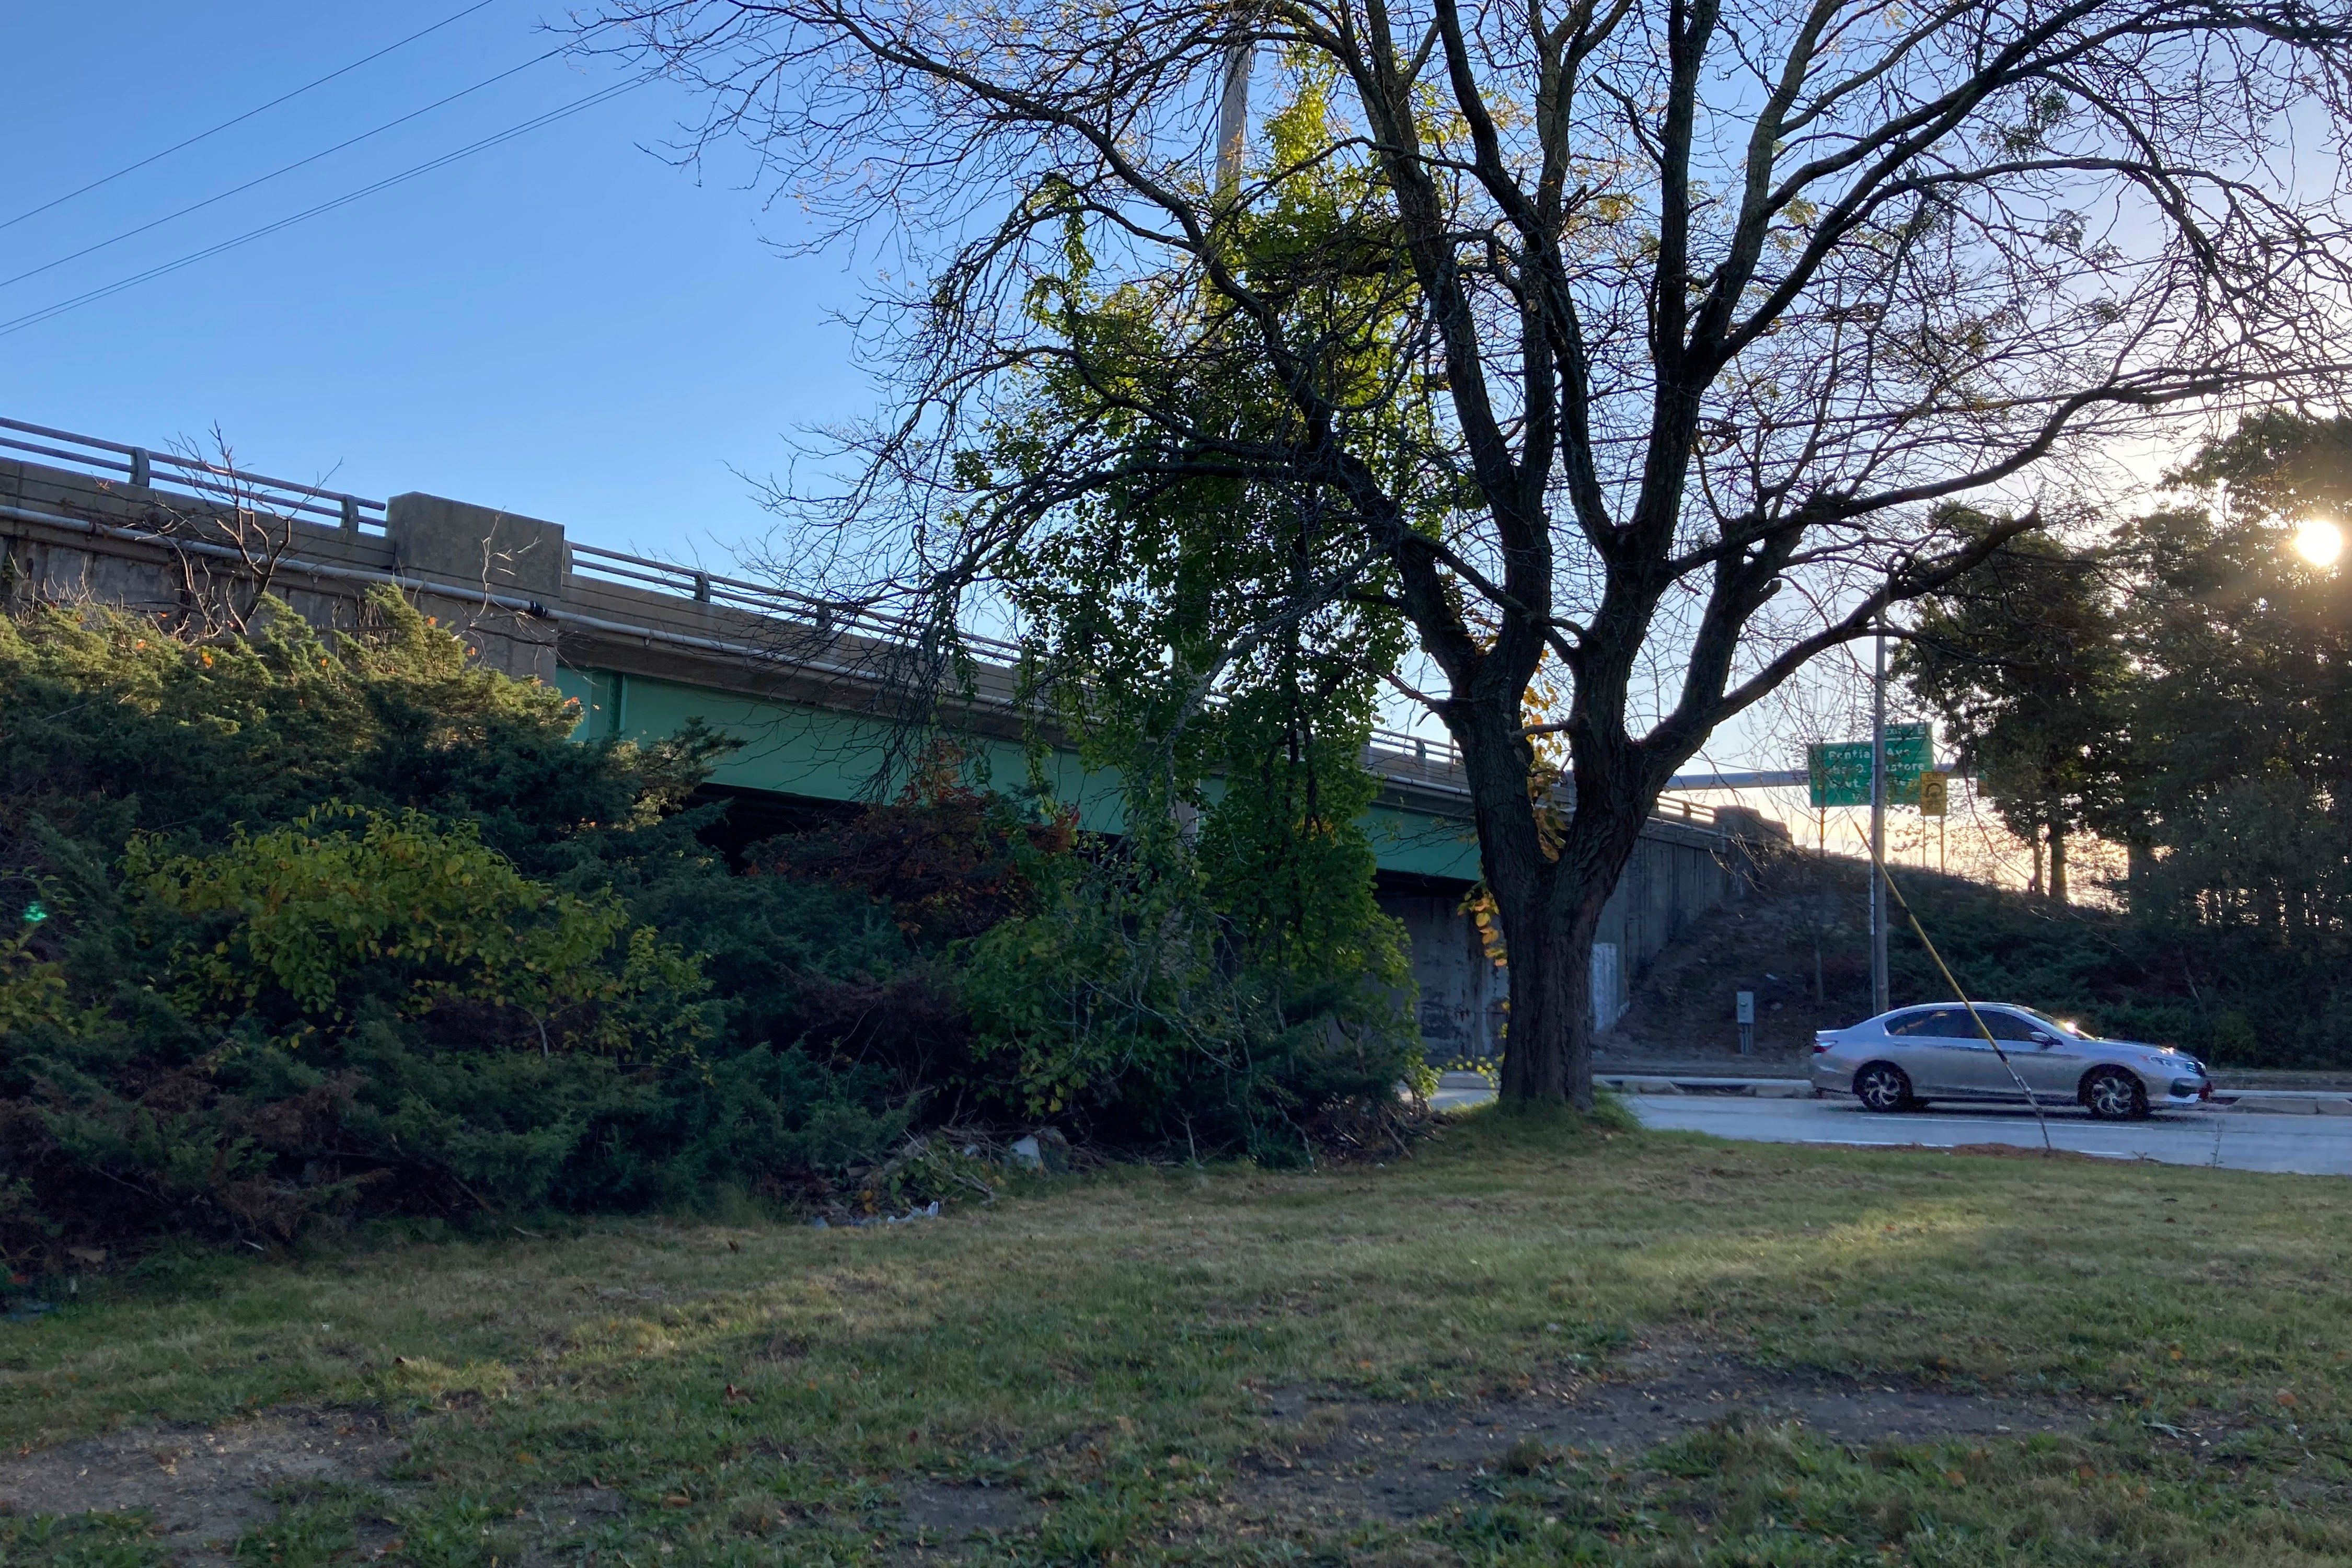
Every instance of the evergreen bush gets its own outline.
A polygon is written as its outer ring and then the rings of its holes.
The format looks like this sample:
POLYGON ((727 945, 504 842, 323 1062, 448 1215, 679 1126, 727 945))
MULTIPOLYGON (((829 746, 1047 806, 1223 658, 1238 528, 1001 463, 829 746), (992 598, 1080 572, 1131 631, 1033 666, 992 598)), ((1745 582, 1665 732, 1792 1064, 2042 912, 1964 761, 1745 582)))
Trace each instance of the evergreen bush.
MULTIPOLYGON (((917 1128, 971 1116, 1026 1125, 1044 1116, 1114 1145, 1297 1158, 1333 1107, 1389 1101, 1412 1057, 1397 1030, 1402 952, 1370 904, 1369 848, 1325 844, 1302 890, 1324 917, 1302 940, 1263 895, 1220 908, 1191 860, 1148 896, 1172 921, 1140 992, 1129 952, 1142 907, 1104 878, 1105 846, 1080 843, 1066 815, 976 788, 951 752, 934 754, 898 802, 755 850, 737 875, 701 842, 725 808, 691 798, 723 743, 697 725, 662 746, 573 741, 578 710, 554 690, 472 664, 462 642, 387 590, 369 599, 356 633, 327 636, 268 603, 244 635, 184 637, 153 619, 88 605, 37 605, 0 623, 0 1248, 22 1268, 69 1246, 141 1243, 164 1234, 272 1243, 367 1215, 498 1216, 715 1203, 734 1194, 919 1202, 936 1161, 897 1154, 917 1128), (1293 934, 1281 952, 1244 933, 1276 927, 1293 934), (1066 1009, 1078 992, 1136 1005, 1066 1009)), ((1265 824, 1242 848, 1226 824, 1210 849, 1263 882, 1265 824)))

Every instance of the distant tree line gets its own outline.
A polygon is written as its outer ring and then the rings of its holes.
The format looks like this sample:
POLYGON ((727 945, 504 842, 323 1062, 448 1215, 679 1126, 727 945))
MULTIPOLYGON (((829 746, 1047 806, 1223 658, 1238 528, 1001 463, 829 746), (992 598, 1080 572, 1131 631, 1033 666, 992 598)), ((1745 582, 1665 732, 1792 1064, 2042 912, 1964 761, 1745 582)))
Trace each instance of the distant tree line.
POLYGON ((2095 542, 2073 546, 2039 532, 2011 540, 1969 579, 1924 604, 1896 665, 1912 689, 1939 718, 2008 827, 2034 847, 2042 889, 2059 903, 2073 896, 2066 836, 2091 832, 2126 850, 2128 871, 2116 889, 2135 923, 2157 931, 2242 938, 2231 950, 2334 971, 2352 946, 2352 566, 2312 561, 2294 547, 2302 525, 2352 513, 2352 419, 2276 411, 2253 416, 2165 478, 2175 500, 2109 528, 2095 542))

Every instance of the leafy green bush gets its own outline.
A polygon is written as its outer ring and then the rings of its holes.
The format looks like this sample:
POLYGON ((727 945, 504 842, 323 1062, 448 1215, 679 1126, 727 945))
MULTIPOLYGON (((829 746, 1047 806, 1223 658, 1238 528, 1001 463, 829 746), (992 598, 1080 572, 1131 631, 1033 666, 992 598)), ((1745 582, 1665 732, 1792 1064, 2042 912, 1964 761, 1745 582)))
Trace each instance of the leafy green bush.
MULTIPOLYGON (((413 809, 396 817, 359 808, 320 807, 258 837, 237 831, 230 847, 209 853, 161 858, 148 837, 132 840, 122 867, 142 906, 196 924, 199 933, 177 942, 169 959, 177 1001, 193 1015, 225 1022, 257 1017, 302 1037, 349 1018, 367 997, 406 1017, 467 1002, 523 1016, 545 1049, 591 1041, 614 1050, 629 1047, 632 1020, 603 1017, 598 1005, 619 1001, 657 976, 671 991, 698 994, 703 985, 696 963, 641 928, 623 938, 628 917, 611 893, 584 899, 523 879, 504 858, 483 847, 471 823, 443 826, 413 809), (624 973, 604 962, 616 940, 628 946, 624 973)), ((684 1047, 704 1035, 688 1016, 684 1047)))
POLYGON ((840 1187, 906 1195, 948 1157, 908 1133, 956 1117, 1055 1118, 1107 1142, 1296 1158, 1335 1110, 1386 1105, 1414 1060, 1398 936, 1370 904, 1369 848, 1342 830, 1318 838, 1307 876, 1269 884, 1299 779, 1279 768, 1249 795, 1258 817, 1213 815, 1204 851, 1124 879, 1058 815, 972 787, 943 752, 895 804, 752 853, 753 873, 735 876, 699 839, 725 807, 690 804, 719 743, 696 728, 661 747, 572 741, 578 710, 551 690, 470 666, 461 643, 388 592, 371 600, 359 634, 324 637, 277 605, 248 634, 193 642, 118 611, 43 606, 0 626, 0 1250, 24 1264, 67 1246, 177 1236, 287 1241, 311 1226, 377 1215, 478 1215, 707 1203, 730 1191, 803 1198, 840 1187), (1220 902, 1204 866, 1250 894, 1220 902))
POLYGON ((572 742, 577 710, 551 688, 469 665, 463 643, 385 588, 367 599, 360 635, 323 637, 279 605, 247 637, 188 644, 143 617, 81 606, 42 606, 0 621, 0 710, 10 717, 0 741, 0 869, 20 875, 39 855, 26 835, 34 817, 112 858, 141 830, 184 847, 226 844, 238 825, 257 832, 331 801, 388 812, 410 807, 478 826, 482 842, 517 862, 526 875, 547 877, 652 825, 698 781, 712 743, 702 735, 651 750, 614 742, 572 742))
POLYGON ((711 813, 678 810, 712 747, 697 734, 664 749, 572 742, 575 712, 549 689, 469 668, 458 641, 384 595, 362 636, 323 639, 281 611, 248 637, 191 644, 121 613, 46 606, 0 625, 0 1247, 20 1259, 76 1241, 172 1233, 286 1238, 324 1216, 699 1203, 721 1188, 783 1193, 884 1155, 908 1126, 906 1089, 887 1070, 845 1059, 796 1023, 807 994, 887 982, 909 955, 899 932, 853 894, 774 878, 733 878, 693 837, 711 813))
POLYGON ((0 1237, 19 1252, 51 1236, 119 1236, 153 1226, 288 1239, 318 1217, 364 1212, 497 1212, 547 1205, 590 1209, 699 1200, 719 1186, 790 1188, 805 1174, 877 1158, 908 1125, 902 1100, 877 1071, 838 1071, 764 1041, 713 1050, 721 1014, 696 958, 627 919, 615 895, 579 898, 527 879, 462 826, 332 807, 207 853, 160 858, 134 840, 119 883, 83 865, 84 885, 58 889, 85 931, 53 965, 89 1005, 55 1006, 9 1034, 0 1080, 0 1140, 17 1181, 0 1237))
MULTIPOLYGON (((1301 963, 1295 942, 1281 963, 1263 961, 1241 923, 1219 912, 1191 857, 1164 845, 1134 859, 1113 858, 1063 877, 1037 913, 1003 921, 970 944, 963 973, 979 1087, 1013 1113, 1065 1119, 1105 1142, 1184 1148, 1195 1153, 1238 1152, 1275 1163, 1307 1159, 1328 1118, 1382 1114, 1396 1104, 1396 1087, 1427 1078, 1404 992, 1383 972, 1362 965, 1316 969, 1301 963)), ((1355 931, 1343 947, 1358 950, 1385 934, 1355 931)))

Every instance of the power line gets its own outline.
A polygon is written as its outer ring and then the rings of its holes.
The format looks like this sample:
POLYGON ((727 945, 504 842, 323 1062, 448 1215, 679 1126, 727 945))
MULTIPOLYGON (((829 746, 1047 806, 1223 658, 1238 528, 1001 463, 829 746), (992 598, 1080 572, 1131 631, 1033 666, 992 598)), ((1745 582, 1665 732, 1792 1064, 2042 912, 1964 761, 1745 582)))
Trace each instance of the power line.
POLYGON ((401 184, 615 98, 653 79, 658 73, 649 71, 381 180, 239 236, 16 318, 0 321, 2 338, 137 285, 206 259, 401 184))
POLYGON ((352 63, 209 129, 0 223, 2 231, 96 189, 254 117, 386 56, 494 3, 494 0, 476 0, 475 4, 352 63))
POLYGON ((511 77, 563 52, 562 46, 330 147, 167 215, 1 280, 0 288, 9 287, 235 196, 384 132, 511 77))

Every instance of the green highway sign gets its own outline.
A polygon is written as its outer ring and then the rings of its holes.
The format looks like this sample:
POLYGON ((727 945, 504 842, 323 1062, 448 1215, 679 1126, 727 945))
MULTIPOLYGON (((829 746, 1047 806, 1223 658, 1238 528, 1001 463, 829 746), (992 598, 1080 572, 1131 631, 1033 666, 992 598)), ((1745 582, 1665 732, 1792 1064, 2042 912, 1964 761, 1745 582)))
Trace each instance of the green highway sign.
MULTIPOLYGON (((1835 806, 1868 806, 1871 803, 1872 742, 1867 741, 1808 746, 1807 761, 1811 806, 1818 808, 1835 806)), ((1886 798, 1889 805, 1920 805, 1922 778, 1932 772, 1933 744, 1931 726, 1923 722, 1886 725, 1885 735, 1887 785, 1886 798)))
POLYGON ((1872 744, 1866 742, 1809 745, 1807 761, 1811 805, 1815 807, 1869 805, 1871 797, 1872 744))

